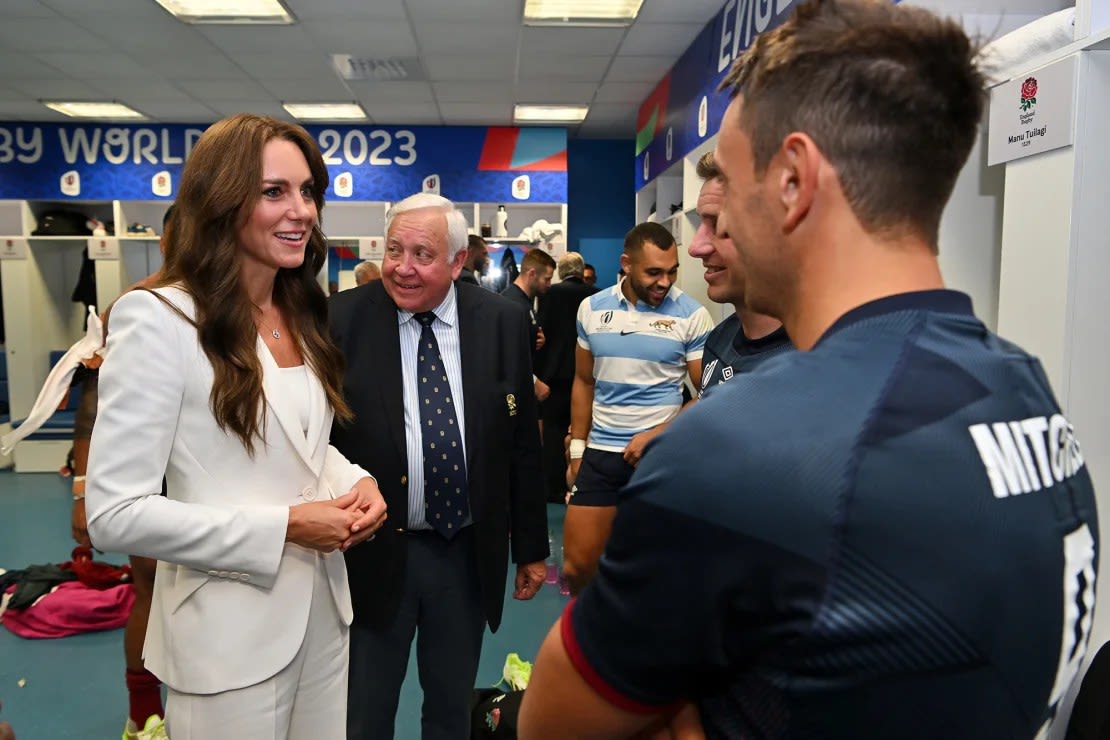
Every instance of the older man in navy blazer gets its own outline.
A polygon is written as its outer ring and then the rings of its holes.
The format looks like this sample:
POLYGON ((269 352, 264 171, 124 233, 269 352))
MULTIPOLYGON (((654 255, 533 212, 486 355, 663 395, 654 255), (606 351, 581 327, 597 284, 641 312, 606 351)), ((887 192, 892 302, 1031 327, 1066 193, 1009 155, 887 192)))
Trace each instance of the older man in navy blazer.
POLYGON ((421 193, 399 202, 390 213, 382 280, 337 294, 330 302, 332 333, 347 359, 343 390, 357 418, 351 425, 334 425, 331 441, 352 460, 374 472, 392 515, 375 539, 346 553, 355 615, 351 634, 348 739, 381 740, 393 737, 394 720, 414 634, 423 696, 423 740, 457 740, 470 736, 470 706, 485 625, 496 630, 501 620, 509 554, 517 565, 514 598, 530 600, 541 587, 548 548, 545 498, 540 480, 540 449, 526 316, 510 301, 473 285, 453 282, 466 261, 466 218, 444 197, 421 193))

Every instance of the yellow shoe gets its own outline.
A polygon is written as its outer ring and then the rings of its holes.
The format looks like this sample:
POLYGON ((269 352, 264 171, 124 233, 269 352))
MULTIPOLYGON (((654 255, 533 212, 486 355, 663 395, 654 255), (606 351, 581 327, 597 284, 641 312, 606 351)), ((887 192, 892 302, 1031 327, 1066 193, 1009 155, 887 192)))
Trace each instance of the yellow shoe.
POLYGON ((138 729, 134 721, 128 718, 121 740, 168 740, 168 737, 163 718, 157 715, 151 715, 146 721, 142 729, 138 729))

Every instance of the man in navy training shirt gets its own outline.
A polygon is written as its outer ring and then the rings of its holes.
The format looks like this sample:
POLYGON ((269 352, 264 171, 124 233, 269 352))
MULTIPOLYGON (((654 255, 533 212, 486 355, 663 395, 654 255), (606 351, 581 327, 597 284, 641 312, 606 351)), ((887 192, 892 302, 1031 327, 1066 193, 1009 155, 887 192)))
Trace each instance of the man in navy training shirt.
POLYGON ((792 350, 793 346, 778 319, 749 309, 744 305, 745 281, 744 268, 735 245, 728 235, 717 235, 717 223, 723 200, 724 186, 712 152, 706 152, 695 165, 698 177, 704 180, 699 193, 696 209, 701 222, 688 248, 689 255, 702 260, 708 297, 715 302, 732 304, 736 311, 717 325, 707 338, 703 354, 703 371, 699 398, 703 396, 714 387, 728 381, 740 373, 748 372, 771 358, 792 350))
POLYGON ((911 5, 862 0, 818 0, 799 6, 785 24, 758 37, 725 78, 733 99, 724 114, 715 156, 726 189, 718 230, 734 239, 745 268, 747 306, 780 318, 799 352, 785 355, 716 389, 674 421, 644 458, 625 491, 596 577, 567 609, 542 645, 520 713, 521 739, 627 737, 667 721, 683 703, 709 738, 998 739, 1046 737, 1086 654, 1095 596, 1098 536, 1094 492, 1079 444, 1036 359, 992 333, 974 317, 968 296, 944 289, 936 255, 941 214, 977 134, 984 107, 984 78, 976 66, 977 50, 957 23, 911 5))

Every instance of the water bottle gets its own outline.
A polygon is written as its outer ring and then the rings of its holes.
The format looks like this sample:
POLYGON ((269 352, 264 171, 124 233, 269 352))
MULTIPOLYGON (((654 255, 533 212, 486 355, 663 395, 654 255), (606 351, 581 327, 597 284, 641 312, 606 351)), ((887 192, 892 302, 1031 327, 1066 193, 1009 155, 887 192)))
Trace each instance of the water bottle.
POLYGON ((554 584, 558 582, 559 576, 559 567, 556 560, 554 538, 552 533, 549 529, 549 554, 545 561, 545 582, 549 584, 554 584))
POLYGON ((495 217, 495 232, 494 236, 504 238, 508 237, 507 224, 507 212, 504 205, 499 205, 495 217))

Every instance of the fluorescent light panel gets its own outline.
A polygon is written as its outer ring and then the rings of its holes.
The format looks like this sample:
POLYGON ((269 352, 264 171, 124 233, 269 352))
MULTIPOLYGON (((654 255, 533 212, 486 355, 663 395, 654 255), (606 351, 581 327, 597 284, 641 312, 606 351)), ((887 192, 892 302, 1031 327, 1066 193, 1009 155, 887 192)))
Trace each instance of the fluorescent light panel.
POLYGON ((584 120, 589 110, 588 106, 538 105, 515 105, 514 110, 514 121, 518 123, 578 123, 584 120))
POLYGON ((278 0, 155 0, 165 9, 183 22, 195 24, 291 24, 295 22, 294 15, 278 0))
POLYGON ((525 0, 524 19, 525 24, 542 25, 557 24, 586 25, 594 23, 604 25, 627 25, 636 18, 644 0, 525 0))
POLYGON ((147 120, 145 115, 125 105, 115 102, 100 102, 78 101, 71 102, 61 101, 40 101, 47 107, 68 116, 80 118, 120 120, 118 119, 147 120))
POLYGON ((358 103, 283 103, 284 109, 291 115, 300 120, 324 120, 328 121, 343 120, 365 120, 368 116, 358 103))

